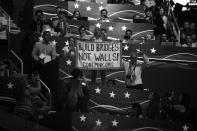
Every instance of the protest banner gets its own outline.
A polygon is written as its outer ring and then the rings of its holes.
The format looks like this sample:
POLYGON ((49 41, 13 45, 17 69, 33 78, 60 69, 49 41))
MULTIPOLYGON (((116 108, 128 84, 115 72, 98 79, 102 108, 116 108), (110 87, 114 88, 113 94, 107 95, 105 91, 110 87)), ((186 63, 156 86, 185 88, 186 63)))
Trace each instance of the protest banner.
POLYGON ((112 69, 116 69, 120 68, 121 64, 121 58, 122 50, 121 43, 117 41, 102 42, 86 41, 78 41, 77 44, 76 63, 76 67, 81 69, 92 70, 101 70, 112 69))

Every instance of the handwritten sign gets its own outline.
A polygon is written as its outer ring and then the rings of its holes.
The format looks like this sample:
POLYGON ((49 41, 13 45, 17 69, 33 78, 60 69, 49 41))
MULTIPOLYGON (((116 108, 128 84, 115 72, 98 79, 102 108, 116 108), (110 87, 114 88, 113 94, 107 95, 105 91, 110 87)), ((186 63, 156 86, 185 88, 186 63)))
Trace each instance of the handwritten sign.
POLYGON ((76 63, 76 67, 83 69, 90 70, 95 70, 112 69, 116 69, 120 68, 121 53, 121 43, 120 43, 116 41, 104 42, 86 41, 78 41, 77 44, 76 63))

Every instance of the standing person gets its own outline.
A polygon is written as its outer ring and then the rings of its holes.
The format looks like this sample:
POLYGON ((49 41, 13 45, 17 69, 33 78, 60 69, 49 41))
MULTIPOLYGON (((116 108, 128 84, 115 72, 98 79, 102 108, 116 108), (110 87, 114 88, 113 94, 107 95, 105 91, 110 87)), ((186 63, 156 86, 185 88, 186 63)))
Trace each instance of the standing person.
POLYGON ((58 17, 59 20, 58 27, 60 30, 60 35, 65 36, 69 31, 69 25, 67 21, 67 13, 62 11, 60 11, 58 17))
POLYGON ((45 17, 42 10, 37 10, 35 13, 34 27, 34 31, 37 36, 40 36, 43 28, 43 26, 46 22, 45 17))
POLYGON ((49 31, 44 31, 43 34, 43 41, 36 42, 33 48, 32 55, 33 58, 35 62, 38 62, 44 64, 42 63, 46 62, 47 59, 51 59, 51 60, 55 59, 57 55, 56 50, 55 44, 54 46, 50 41, 50 39, 51 35, 49 31))
POLYGON ((87 106, 89 98, 89 91, 86 85, 86 83, 84 83, 83 76, 83 75, 82 71, 76 68, 74 69, 73 69, 71 73, 72 77, 71 80, 67 86, 68 86, 69 93, 68 94, 68 106, 71 111, 76 111, 87 112, 88 110, 88 106, 87 106))
POLYGON ((106 9, 102 9, 100 12, 100 18, 97 20, 100 22, 110 22, 111 21, 109 17, 108 16, 108 11, 106 9))
POLYGON ((72 19, 75 20, 79 20, 81 16, 80 11, 79 10, 75 10, 73 13, 72 19))
MULTIPOLYGON (((96 42, 101 42, 105 41, 105 34, 98 28, 96 28, 94 32, 94 37, 92 39, 96 42)), ((106 79, 106 71, 104 70, 100 70, 101 80, 102 85, 105 85, 106 79)), ((96 84, 96 82, 97 70, 92 70, 91 79, 92 84, 96 84)))
POLYGON ((123 60, 123 65, 125 72, 125 80, 126 88, 135 89, 143 89, 142 80, 141 75, 143 67, 144 67, 149 64, 149 60, 147 56, 143 53, 142 52, 143 60, 144 61, 141 61, 137 60, 137 53, 136 51, 132 51, 130 55, 130 59, 129 60, 131 61, 127 61, 123 60))
POLYGON ((79 36, 77 38, 81 40, 90 40, 91 39, 93 35, 90 35, 86 34, 86 30, 85 26, 81 25, 83 26, 80 26, 78 30, 79 32, 79 36))

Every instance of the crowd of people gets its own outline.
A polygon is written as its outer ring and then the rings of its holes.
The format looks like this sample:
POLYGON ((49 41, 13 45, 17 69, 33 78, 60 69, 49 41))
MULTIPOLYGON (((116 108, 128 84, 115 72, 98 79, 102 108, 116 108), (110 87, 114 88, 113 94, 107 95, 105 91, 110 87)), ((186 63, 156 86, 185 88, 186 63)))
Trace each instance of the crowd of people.
MULTIPOLYGON (((69 45, 64 51, 63 55, 67 56, 68 54, 75 58, 76 48, 76 39, 85 40, 91 40, 99 42, 112 40, 107 35, 107 30, 103 28, 102 29, 96 28, 95 29, 93 34, 87 33, 88 29, 84 26, 80 26, 78 30, 78 34, 72 34, 67 19, 78 20, 82 20, 83 18, 78 10, 74 11, 72 16, 68 16, 62 7, 57 7, 56 10, 57 15, 55 17, 47 18, 44 14, 42 10, 35 10, 34 32, 36 37, 35 44, 32 51, 32 57, 35 62, 35 71, 42 71, 40 67, 47 62, 53 60, 58 56, 55 45, 50 40, 50 36, 59 36, 68 37, 69 45), (42 40, 38 39, 42 36, 42 40)), ((134 103, 131 105, 132 109, 127 113, 133 118, 147 118, 155 120, 170 120, 174 121, 187 120, 190 114, 190 97, 184 93, 180 93, 175 99, 175 91, 170 91, 163 97, 154 92, 150 95, 150 103, 147 109, 144 111, 139 103, 134 103)), ((41 90, 41 86, 39 78, 39 72, 34 72, 27 75, 17 73, 8 68, 10 64, 0 64, 0 73, 1 77, 8 76, 18 80, 20 86, 16 91, 16 105, 14 112, 18 115, 23 117, 26 113, 20 111, 23 107, 28 113, 28 117, 31 118, 41 114, 45 114, 52 108, 51 101, 43 102, 39 96, 41 90), (13 73, 8 73, 9 70, 13 73)), ((88 108, 88 100, 90 99, 89 92, 89 87, 84 77, 83 71, 75 68, 71 71, 72 78, 67 83, 61 82, 59 95, 57 110, 67 110, 85 112, 91 112, 88 108)), ((156 39, 162 42, 178 42, 169 25, 170 19, 167 12, 166 3, 158 0, 151 0, 151 4, 145 0, 141 1, 145 6, 145 12, 144 23, 153 24, 154 26, 154 34, 156 39)), ((143 85, 141 75, 143 67, 148 67, 150 62, 147 56, 142 52, 138 53, 135 51, 131 52, 128 60, 122 60, 122 67, 125 72, 125 86, 129 89, 143 89, 143 85), (142 55, 143 61, 137 60, 138 55, 142 55)), ((181 42, 178 46, 189 47, 196 47, 196 36, 197 30, 194 22, 185 21, 181 29, 181 42)), ((116 84, 114 80, 106 80, 106 70, 99 70, 101 78, 101 84, 110 87, 114 86, 116 84)), ((97 20, 100 22, 109 22, 113 20, 108 17, 108 11, 105 9, 101 10, 101 17, 97 20)), ((135 43, 132 37, 132 29, 126 29, 123 39, 132 43, 135 43)), ((98 70, 91 70, 91 81, 94 86, 98 83, 96 79, 98 70)), ((132 1, 123 1, 117 0, 112 2, 128 4, 128 3, 132 4, 132 1)), ((134 19, 143 19, 136 15, 135 14, 134 19)), ((51 98, 50 94, 47 95, 51 98)))

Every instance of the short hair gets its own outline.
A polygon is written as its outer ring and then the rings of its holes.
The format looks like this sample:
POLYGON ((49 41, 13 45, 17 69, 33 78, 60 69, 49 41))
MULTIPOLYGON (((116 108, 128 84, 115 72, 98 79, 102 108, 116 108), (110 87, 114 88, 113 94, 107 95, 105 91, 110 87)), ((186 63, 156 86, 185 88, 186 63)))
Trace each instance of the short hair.
POLYGON ((41 10, 36 10, 35 13, 36 16, 39 12, 40 13, 43 15, 43 11, 41 10))
POLYGON ((78 30, 79 30, 79 33, 83 27, 86 31, 86 27, 82 25, 83 26, 80 26, 78 30))
POLYGON ((124 32, 126 32, 130 31, 132 35, 133 31, 130 29, 128 29, 124 32))
POLYGON ((107 32, 108 31, 104 28, 102 28, 101 31, 103 31, 107 32))
POLYGON ((80 11, 79 10, 75 10, 73 13, 73 15, 77 12, 79 12, 79 16, 80 15, 80 11))
POLYGON ((108 13, 107 9, 103 9, 99 12, 103 13, 101 12, 106 11, 108 13))

